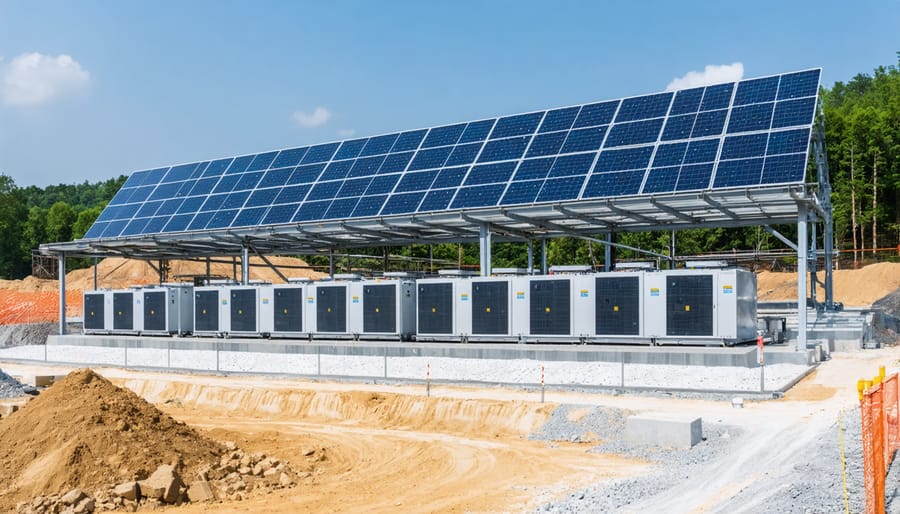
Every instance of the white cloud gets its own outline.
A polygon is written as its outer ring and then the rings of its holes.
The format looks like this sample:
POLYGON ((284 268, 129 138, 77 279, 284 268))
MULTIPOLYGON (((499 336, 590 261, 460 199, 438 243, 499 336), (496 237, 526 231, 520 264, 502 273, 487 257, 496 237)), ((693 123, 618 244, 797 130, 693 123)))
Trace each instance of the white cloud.
POLYGON ((348 138, 353 136, 357 133, 355 129, 341 129, 339 130, 338 131, 338 136, 348 138))
POLYGON ((690 88, 712 84, 737 81, 743 78, 744 70, 742 62, 736 62, 729 65, 706 65, 703 71, 691 71, 681 77, 673 79, 666 87, 667 91, 690 88))
POLYGON ((86 87, 90 81, 90 73, 82 68, 80 64, 68 55, 49 56, 34 52, 20 55, 5 64, 0 63, 0 96, 6 105, 37 105, 47 103, 59 97, 74 93, 86 87))
POLYGON ((311 128, 325 124, 330 119, 332 115, 330 111, 323 107, 317 106, 311 114, 299 110, 294 112, 292 118, 299 126, 311 128))

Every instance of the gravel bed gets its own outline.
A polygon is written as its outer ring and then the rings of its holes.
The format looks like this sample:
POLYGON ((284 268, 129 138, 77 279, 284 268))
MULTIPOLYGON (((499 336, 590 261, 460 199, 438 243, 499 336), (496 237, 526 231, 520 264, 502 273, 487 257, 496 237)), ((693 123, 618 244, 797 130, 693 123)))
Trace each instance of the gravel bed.
POLYGON ((19 381, 0 370, 0 399, 21 397, 28 393, 33 388, 30 388, 20 383, 19 381))
POLYGON ((535 512, 574 513, 615 512, 635 502, 675 486, 699 466, 726 453, 739 439, 742 430, 722 424, 703 423, 704 441, 690 449, 679 449, 632 445, 624 441, 625 420, 633 413, 626 410, 601 407, 584 407, 564 405, 556 409, 542 429, 530 437, 537 440, 576 441, 585 440, 595 433, 603 441, 589 451, 597 453, 609 453, 637 458, 652 462, 658 465, 649 475, 611 481, 572 492, 566 497, 541 505, 535 512), (588 413, 573 422, 569 418, 575 409, 589 409, 588 413))
POLYGON ((18 346, 25 345, 41 345, 45 343, 48 335, 58 333, 58 324, 51 322, 44 322, 42 323, 33 323, 6 325, 0 325, 0 347, 18 346))

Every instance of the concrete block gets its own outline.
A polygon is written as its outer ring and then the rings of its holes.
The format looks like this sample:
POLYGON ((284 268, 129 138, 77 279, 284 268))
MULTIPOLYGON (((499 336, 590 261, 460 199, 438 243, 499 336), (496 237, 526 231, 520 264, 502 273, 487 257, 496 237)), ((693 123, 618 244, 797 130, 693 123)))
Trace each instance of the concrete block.
POLYGON ((685 415, 654 413, 645 413, 628 417, 626 421, 626 428, 625 433, 627 441, 633 444, 681 448, 690 448, 702 441, 702 418, 685 415))
POLYGON ((53 384, 56 380, 64 378, 65 375, 24 375, 20 380, 21 383, 35 387, 48 387, 53 384))
POLYGON ((13 404, 4 404, 0 406, 0 418, 5 418, 18 410, 20 406, 13 404))
POLYGON ((145 480, 139 482, 141 494, 148 497, 159 499, 168 504, 174 504, 180 501, 181 489, 183 482, 175 471, 173 466, 169 465, 160 465, 152 475, 145 480))
POLYGON ((205 481, 196 481, 191 484, 187 491, 187 495, 190 502, 203 502, 212 500, 216 500, 209 482, 205 481))

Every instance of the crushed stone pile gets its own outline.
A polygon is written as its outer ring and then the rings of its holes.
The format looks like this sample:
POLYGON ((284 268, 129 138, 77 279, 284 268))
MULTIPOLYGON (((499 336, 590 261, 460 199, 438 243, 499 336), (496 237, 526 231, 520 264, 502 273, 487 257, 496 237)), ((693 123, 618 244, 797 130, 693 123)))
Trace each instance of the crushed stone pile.
POLYGON ((88 369, 73 372, 50 387, 20 410, 0 422, 0 511, 36 514, 63 512, 96 512, 108 510, 156 509, 165 505, 198 502, 241 500, 252 494, 266 494, 275 489, 295 486, 299 479, 288 463, 271 456, 245 453, 233 443, 218 443, 161 411, 128 389, 120 388, 88 369))
POLYGON ((0 368, 0 399, 15 398, 23 396, 27 393, 26 386, 7 374, 0 368))
POLYGON ((48 335, 58 333, 58 324, 54 322, 39 322, 35 323, 25 323, 4 325, 0 325, 0 348, 12 346, 33 345, 45 344, 48 335))

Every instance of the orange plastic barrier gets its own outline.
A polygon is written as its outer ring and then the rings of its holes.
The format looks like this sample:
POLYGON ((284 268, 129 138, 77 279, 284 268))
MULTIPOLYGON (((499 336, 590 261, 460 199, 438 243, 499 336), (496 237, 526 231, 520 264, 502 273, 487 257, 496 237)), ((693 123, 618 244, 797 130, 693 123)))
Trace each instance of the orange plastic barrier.
POLYGON ((860 398, 864 468, 866 497, 866 513, 884 513, 885 505, 885 481, 887 470, 900 446, 900 406, 898 396, 898 374, 893 374, 885 378, 881 373, 881 383, 863 388, 860 398))
MULTIPOLYGON (((59 321, 59 293, 46 291, 28 292, 8 290, 2 290, 0 294, 0 325, 59 321)), ((82 291, 66 291, 67 316, 81 316, 82 291)))

